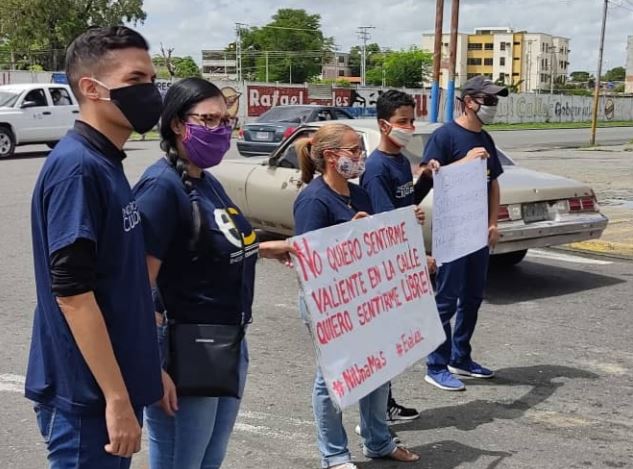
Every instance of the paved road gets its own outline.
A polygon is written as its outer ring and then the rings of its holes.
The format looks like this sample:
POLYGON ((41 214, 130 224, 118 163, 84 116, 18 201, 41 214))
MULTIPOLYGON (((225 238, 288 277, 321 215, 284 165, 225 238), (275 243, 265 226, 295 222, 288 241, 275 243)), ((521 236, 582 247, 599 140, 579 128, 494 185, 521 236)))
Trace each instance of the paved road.
MULTIPOLYGON (((510 131, 499 131, 491 132, 496 142, 501 148, 510 149, 529 149, 584 146, 590 142, 590 129, 560 129, 556 130, 532 130, 510 131)), ((633 127, 614 127, 612 128, 603 128, 597 129, 597 143, 601 145, 615 145, 629 143, 633 138, 633 127)))
MULTIPOLYGON (((475 343, 476 358, 498 370, 496 379, 485 382, 468 382, 468 391, 449 395, 423 383, 424 367, 417 366, 394 382, 397 397, 403 402, 423 411, 420 420, 395 427, 405 442, 423 454, 421 463, 406 467, 444 469, 463 468, 633 468, 633 406, 633 360, 630 306, 633 302, 633 264, 625 261, 594 259, 545 250, 532 253, 517 269, 492 272, 475 343)), ((245 399, 225 468, 244 469, 267 467, 316 468, 318 464, 310 406, 311 384, 314 370, 312 349, 296 311, 297 282, 292 272, 272 261, 258 263, 254 324, 250 327, 251 370, 245 399)), ((43 159, 41 154, 25 158, 0 161, 0 274, 0 467, 26 469, 44 467, 45 450, 37 433, 31 408, 21 395, 34 304, 28 215, 31 189, 43 159)), ((151 144, 131 144, 126 166, 132 181, 156 156, 151 144)), ((354 410, 344 413, 353 453, 359 458, 358 438, 351 433, 358 416, 354 410)), ((362 463, 361 467, 383 469, 397 467, 388 462, 362 463)), ((145 451, 134 462, 135 469, 147 468, 145 451)))

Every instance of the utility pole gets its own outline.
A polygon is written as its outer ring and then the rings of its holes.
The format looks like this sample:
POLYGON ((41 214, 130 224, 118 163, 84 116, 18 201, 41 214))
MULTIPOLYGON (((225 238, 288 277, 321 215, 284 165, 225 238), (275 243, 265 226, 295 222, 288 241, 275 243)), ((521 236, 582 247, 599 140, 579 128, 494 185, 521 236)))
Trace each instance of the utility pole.
POLYGON ((593 108, 592 113, 592 122, 590 144, 595 146, 599 98, 600 93, 603 55, 604 43, 606 24, 608 9, 608 0, 604 0, 603 14, 601 30, 597 75, 595 80, 593 108))
POLYGON ((439 82, 440 78, 440 70, 441 64, 443 15, 444 7, 444 0, 436 0, 435 34, 434 41, 433 68, 433 79, 431 95, 431 111, 430 118, 431 122, 435 123, 438 122, 440 90, 439 82))
POLYGON ((235 23, 236 27, 236 67, 237 81, 239 82, 243 79, 242 68, 242 58, 241 37, 241 31, 242 27, 247 25, 240 23, 235 23))
POLYGON ((363 41, 362 48, 361 71, 361 86, 366 86, 366 63, 367 55, 366 51, 367 41, 370 39, 371 35, 369 31, 376 28, 372 26, 359 26, 358 29, 358 37, 363 41))
POLYGON ((446 105, 446 111, 445 122, 449 122, 453 120, 454 112, 455 90, 456 55, 457 51, 458 26, 459 20, 459 0, 452 0, 451 20, 450 43, 449 61, 448 80, 448 85, 446 105))
POLYGON ((267 49, 265 52, 265 75, 266 81, 268 84, 269 78, 269 57, 267 49))

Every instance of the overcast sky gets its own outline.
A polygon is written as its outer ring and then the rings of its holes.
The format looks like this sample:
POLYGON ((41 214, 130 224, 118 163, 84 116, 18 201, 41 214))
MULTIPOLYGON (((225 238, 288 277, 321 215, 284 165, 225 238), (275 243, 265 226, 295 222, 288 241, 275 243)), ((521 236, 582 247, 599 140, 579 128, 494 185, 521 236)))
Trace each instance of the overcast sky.
MULTIPOLYGON (((371 42, 377 42, 383 47, 397 49, 421 44, 421 34, 434 31, 435 0, 294 0, 145 0, 144 5, 147 15, 146 23, 137 27, 150 42, 153 52, 158 52, 160 43, 175 49, 174 54, 180 56, 190 55, 199 63, 201 59, 200 49, 219 49, 235 39, 235 22, 264 26, 279 8, 302 8, 321 15, 323 33, 332 36, 342 52, 359 43, 356 32, 357 26, 374 25, 371 42)), ((517 30, 546 33, 571 38, 570 71, 587 70, 594 73, 597 68, 598 47, 603 0, 461 0, 460 32, 472 32, 476 27, 497 26, 509 26, 517 30)), ((605 70, 626 64, 626 34, 633 34, 633 0, 610 0, 605 47, 605 70)), ((449 32, 451 0, 445 0, 444 31, 449 32)))

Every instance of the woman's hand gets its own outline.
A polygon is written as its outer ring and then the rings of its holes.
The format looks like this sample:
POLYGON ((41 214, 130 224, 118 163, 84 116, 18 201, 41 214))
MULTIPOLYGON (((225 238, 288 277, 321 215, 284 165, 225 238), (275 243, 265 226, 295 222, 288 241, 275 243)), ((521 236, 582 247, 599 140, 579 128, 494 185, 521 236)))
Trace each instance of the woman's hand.
POLYGON ((422 207, 418 206, 414 206, 414 212, 417 220, 420 225, 424 225, 425 219, 425 213, 422 207))
POLYGON ((360 220, 360 219, 368 217, 369 215, 368 213, 363 211, 360 211, 356 213, 352 219, 353 220, 360 220))
POLYGON ((259 253, 262 257, 276 260, 289 266, 292 265, 290 254, 296 254, 295 249, 285 240, 276 240, 274 241, 266 241, 259 244, 259 253))
POLYGON ((166 371, 162 370, 162 381, 164 393, 163 397, 160 402, 160 406, 166 414, 173 417, 177 411, 178 407, 176 387, 173 381, 169 375, 166 371))

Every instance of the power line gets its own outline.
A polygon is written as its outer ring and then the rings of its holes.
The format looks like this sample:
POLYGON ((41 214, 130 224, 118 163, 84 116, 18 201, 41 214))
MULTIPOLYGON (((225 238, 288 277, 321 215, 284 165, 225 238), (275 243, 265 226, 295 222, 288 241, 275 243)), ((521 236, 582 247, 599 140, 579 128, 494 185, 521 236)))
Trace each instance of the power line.
POLYGON ((366 55, 367 42, 371 37, 370 30, 376 28, 372 26, 359 26, 357 33, 359 38, 363 41, 362 50, 361 73, 361 87, 366 85, 366 61, 367 53, 366 55))

